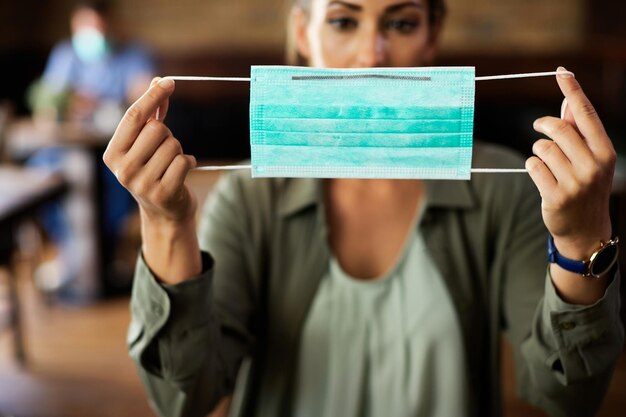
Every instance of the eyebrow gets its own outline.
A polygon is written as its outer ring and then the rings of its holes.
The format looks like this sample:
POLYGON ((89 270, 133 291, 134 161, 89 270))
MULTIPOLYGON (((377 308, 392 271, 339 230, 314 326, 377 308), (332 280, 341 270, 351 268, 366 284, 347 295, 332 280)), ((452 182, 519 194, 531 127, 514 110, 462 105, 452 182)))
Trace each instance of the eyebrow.
MULTIPOLYGON (((388 13, 390 12, 394 12, 406 7, 413 7, 421 9, 425 8, 421 3, 417 3, 413 1, 408 1, 396 4, 388 6, 384 11, 388 13)), ((332 5, 338 5, 343 6, 351 10, 356 11, 361 11, 363 6, 356 4, 341 0, 334 0, 328 3, 328 8, 332 5)))

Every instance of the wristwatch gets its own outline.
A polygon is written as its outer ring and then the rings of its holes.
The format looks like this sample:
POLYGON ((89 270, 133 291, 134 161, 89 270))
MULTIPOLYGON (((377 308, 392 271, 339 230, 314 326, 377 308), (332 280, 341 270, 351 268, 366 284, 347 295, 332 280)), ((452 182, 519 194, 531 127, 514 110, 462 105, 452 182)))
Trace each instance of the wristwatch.
POLYGON ((588 259, 581 261, 569 259, 561 255, 558 251, 554 243, 554 239, 551 234, 548 239, 548 258, 551 263, 555 263, 564 269, 572 272, 580 274, 585 277, 592 277, 597 278, 608 272, 617 261, 619 252, 618 247, 619 238, 617 236, 606 242, 600 242, 600 247, 588 259))

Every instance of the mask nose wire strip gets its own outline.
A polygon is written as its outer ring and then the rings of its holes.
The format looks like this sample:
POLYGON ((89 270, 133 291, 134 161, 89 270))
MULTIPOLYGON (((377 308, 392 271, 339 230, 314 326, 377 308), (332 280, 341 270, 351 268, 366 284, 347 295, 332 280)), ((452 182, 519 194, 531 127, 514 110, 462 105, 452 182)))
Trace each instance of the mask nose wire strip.
MULTIPOLYGON (((567 74, 575 76, 571 71, 551 71, 549 72, 523 73, 503 75, 475 77, 475 81, 484 81, 510 79, 538 77, 551 76, 559 74, 567 74)), ((246 77, 215 77, 193 76, 167 76, 163 78, 181 81, 219 81, 242 82, 250 82, 252 78, 246 77)), ((194 170, 203 171, 212 171, 235 170, 251 169, 252 165, 223 165, 221 166, 203 166, 194 168, 194 170)), ((471 168, 470 173, 525 173, 528 171, 523 168, 516 169, 494 168, 471 168)), ((306 79, 314 79, 316 76, 311 76, 306 79)), ((323 79, 322 75, 319 79, 323 79)))

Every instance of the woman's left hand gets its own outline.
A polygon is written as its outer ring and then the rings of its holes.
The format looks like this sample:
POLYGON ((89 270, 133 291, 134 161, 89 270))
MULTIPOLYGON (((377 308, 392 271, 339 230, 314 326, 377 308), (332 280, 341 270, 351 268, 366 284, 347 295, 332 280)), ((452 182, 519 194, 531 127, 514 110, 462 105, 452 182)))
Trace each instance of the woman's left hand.
POLYGON ((573 75, 560 66, 557 82, 565 97, 562 107, 560 119, 555 117, 543 117, 535 121, 534 129, 550 139, 539 139, 533 146, 534 156, 527 159, 526 166, 542 197, 542 215, 546 226, 554 238, 555 245, 561 254, 566 257, 579 260, 588 259, 591 254, 599 248, 601 242, 611 239, 611 225, 609 213, 609 203, 616 158, 616 152, 594 108, 573 75))

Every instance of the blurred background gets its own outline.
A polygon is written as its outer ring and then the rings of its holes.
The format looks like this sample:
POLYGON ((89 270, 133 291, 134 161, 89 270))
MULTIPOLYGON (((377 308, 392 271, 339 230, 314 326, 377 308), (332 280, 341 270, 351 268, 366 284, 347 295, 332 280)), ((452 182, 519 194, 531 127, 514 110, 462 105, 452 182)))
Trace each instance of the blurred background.
MULTIPOLYGON (((612 132, 615 144, 623 148, 623 134, 617 126, 626 114, 626 88, 624 76, 626 26, 622 23, 626 12, 626 3, 616 0, 595 1, 589 0, 449 0, 449 13, 443 36, 439 64, 444 65, 474 65, 478 75, 551 70, 562 64, 574 71, 612 132)), ((281 64, 284 56, 286 0, 240 0, 233 2, 190 0, 129 0, 118 2, 114 12, 123 36, 139 40, 151 48, 154 53, 159 74, 205 74, 246 76, 251 64, 281 64)), ((0 41, 0 64, 6 81, 0 92, 0 99, 13 101, 19 115, 26 112, 25 89, 42 73, 48 54, 55 43, 69 35, 68 18, 74 2, 70 0, 47 1, 24 0, 19 2, 3 1, 0 6, 2 25, 0 41)), ((249 152, 247 129, 247 85, 219 83, 179 84, 170 121, 176 134, 200 156, 234 158, 245 157, 249 152), (216 128, 224 135, 213 135, 216 128)), ((551 79, 483 82, 477 86, 477 103, 476 137, 486 140, 502 142, 526 152, 534 136, 528 121, 547 110, 558 114, 559 93, 551 79)))
MULTIPOLYGON (((134 260, 140 243, 136 213, 125 205, 112 233, 110 199, 108 181, 100 162, 102 151, 131 94, 117 102, 118 108, 102 107, 86 125, 56 112, 41 118, 34 95, 54 46, 70 36, 70 20, 76 1, 0 0, 0 208, 0 416, 153 416, 125 349, 125 331, 129 318, 127 305, 134 260)), ((620 156, 614 185, 613 218, 616 234, 626 237, 626 130, 623 123, 626 118, 626 2, 619 0, 449 0, 438 65, 475 65, 477 76, 554 70, 559 64, 574 72, 606 125, 620 156)), ((250 65, 284 64, 288 0, 177 0, 126 0, 115 2, 107 17, 119 45, 140 45, 147 63, 145 75, 184 75, 249 76, 250 65)), ((168 124, 187 152, 206 162, 228 162, 249 157, 247 83, 179 83, 169 108, 168 124)), ((546 114, 558 115, 562 98, 554 79, 546 78, 478 82, 476 89, 475 139, 509 146, 528 156, 538 135, 532 129, 532 120, 546 114)), ((626 406, 626 360, 623 356, 600 416, 618 416, 626 406)), ((514 399, 511 366, 507 352, 503 374, 507 416, 542 415, 514 399)), ((193 173, 188 182, 202 200, 217 178, 217 174, 193 173)))

